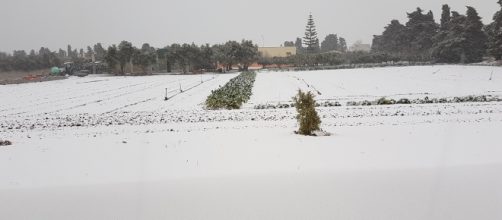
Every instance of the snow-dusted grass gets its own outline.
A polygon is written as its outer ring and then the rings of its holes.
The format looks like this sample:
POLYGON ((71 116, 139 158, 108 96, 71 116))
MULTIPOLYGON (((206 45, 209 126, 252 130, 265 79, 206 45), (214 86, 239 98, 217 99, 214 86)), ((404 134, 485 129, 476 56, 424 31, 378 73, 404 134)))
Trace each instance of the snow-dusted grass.
POLYGON ((297 127, 294 108, 257 110, 252 108, 256 104, 289 102, 299 88, 320 93, 317 100, 351 101, 374 100, 383 96, 412 98, 478 95, 502 96, 502 70, 494 67, 431 66, 415 67, 275 73, 258 73, 251 100, 240 110, 204 111, 204 101, 211 91, 223 85, 236 75, 113 77, 95 76, 34 84, 0 86, 0 139, 13 141, 13 145, 0 147, 0 219, 321 219, 370 219, 439 220, 502 219, 502 174, 502 152, 500 134, 502 127, 502 102, 447 103, 376 106, 349 106, 316 108, 322 121, 321 127, 334 135, 327 137, 306 137, 293 134, 297 127), (165 87, 171 99, 164 101, 165 87), (184 92, 179 94, 180 83, 184 92))

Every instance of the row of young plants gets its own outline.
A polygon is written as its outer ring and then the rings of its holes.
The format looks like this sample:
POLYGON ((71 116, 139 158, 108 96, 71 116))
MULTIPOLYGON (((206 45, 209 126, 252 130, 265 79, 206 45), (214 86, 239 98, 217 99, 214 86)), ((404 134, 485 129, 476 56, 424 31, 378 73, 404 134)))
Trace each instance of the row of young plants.
POLYGON ((406 104, 426 104, 449 103, 455 103, 478 102, 501 102, 502 98, 491 96, 484 95, 478 96, 471 95, 469 96, 460 97, 446 98, 429 98, 429 97, 413 99, 402 98, 398 100, 383 97, 377 100, 373 101, 366 101, 368 100, 357 102, 348 102, 346 106, 360 106, 379 105, 383 105, 406 104))
POLYGON ((216 90, 213 90, 206 100, 205 104, 206 104, 207 109, 215 110, 218 109, 238 109, 245 103, 249 100, 252 94, 252 90, 255 80, 256 76, 256 72, 243 72, 236 77, 232 79, 222 87, 216 90))
MULTIPOLYGON (((396 100, 383 97, 379 99, 371 101, 366 100, 362 101, 351 101, 346 103, 346 106, 361 106, 384 105, 407 104, 426 104, 449 103, 455 103, 478 102, 502 102, 502 98, 498 97, 482 95, 480 96, 470 96, 447 98, 431 98, 427 97, 423 98, 411 99, 404 98, 396 100)), ((254 106, 255 109, 275 109, 294 108, 296 103, 287 104, 283 104, 262 104, 254 106)), ((334 101, 326 101, 324 102, 315 103, 316 107, 339 107, 343 105, 338 102, 334 101)))
MULTIPOLYGON (((293 108, 297 107, 295 103, 286 104, 280 103, 278 104, 262 104, 256 105, 255 104, 254 109, 278 109, 293 108)), ((323 102, 317 102, 315 103, 315 107, 338 107, 342 106, 339 102, 327 101, 323 102)))

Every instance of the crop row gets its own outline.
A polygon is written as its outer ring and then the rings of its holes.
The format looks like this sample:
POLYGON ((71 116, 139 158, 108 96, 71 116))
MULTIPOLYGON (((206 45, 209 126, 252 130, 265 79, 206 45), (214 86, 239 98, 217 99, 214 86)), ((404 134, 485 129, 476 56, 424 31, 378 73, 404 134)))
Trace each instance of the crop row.
MULTIPOLYGON (((488 95, 484 95, 478 96, 471 95, 471 96, 460 97, 446 98, 431 98, 427 97, 423 98, 411 99, 403 98, 398 100, 390 99, 384 97, 373 101, 363 100, 365 101, 350 101, 346 103, 346 106, 361 106, 384 105, 407 104, 429 104, 448 103, 485 102, 502 102, 502 98, 488 95)), ((284 104, 278 103, 280 104, 263 104, 255 105, 253 109, 273 109, 294 108, 296 104, 292 103, 288 103, 284 104)), ((324 102, 316 103, 316 107, 339 107, 343 105, 338 102, 334 101, 326 101, 324 102)))
POLYGON ((255 80, 256 76, 256 72, 244 72, 239 75, 231 80, 221 88, 212 91, 210 97, 209 95, 205 103, 207 108, 212 110, 221 109, 238 109, 245 103, 249 100, 252 94, 252 90, 255 80))

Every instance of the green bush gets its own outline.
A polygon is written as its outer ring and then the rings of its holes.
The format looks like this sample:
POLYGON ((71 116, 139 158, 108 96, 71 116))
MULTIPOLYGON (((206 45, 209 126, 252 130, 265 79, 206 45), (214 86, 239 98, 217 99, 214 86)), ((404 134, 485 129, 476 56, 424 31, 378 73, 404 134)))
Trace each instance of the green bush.
POLYGON ((221 109, 239 109, 243 103, 247 102, 250 98, 252 94, 252 88, 255 81, 256 76, 256 72, 244 72, 232 79, 226 84, 222 87, 216 90, 212 91, 211 95, 207 98, 205 103, 207 108, 212 110, 221 109))
POLYGON ((293 97, 293 101, 295 102, 295 106, 298 113, 297 117, 300 127, 298 133, 302 135, 313 135, 313 132, 320 130, 321 121, 315 109, 316 104, 314 99, 314 95, 311 92, 305 93, 299 90, 297 96, 293 97))

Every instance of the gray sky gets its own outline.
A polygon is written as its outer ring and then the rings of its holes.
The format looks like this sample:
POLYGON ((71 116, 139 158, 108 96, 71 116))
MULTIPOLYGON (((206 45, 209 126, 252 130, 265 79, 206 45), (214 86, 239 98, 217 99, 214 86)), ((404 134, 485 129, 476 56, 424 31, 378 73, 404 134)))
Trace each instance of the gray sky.
POLYGON ((278 0, 255 0, 251 1, 241 0, 140 0, 85 0, 3 0, 0 9, 0 51, 10 52, 15 49, 37 49, 43 46, 51 49, 66 48, 67 43, 79 48, 101 42, 106 46, 118 43, 122 40, 127 40, 139 47, 145 41, 158 48, 173 43, 219 43, 232 40, 250 39, 261 46, 279 46, 286 40, 292 40, 303 34, 309 12, 313 13, 321 40, 329 33, 336 33, 346 38, 349 44, 357 40, 370 43, 374 34, 380 34, 391 19, 399 19, 403 24, 406 20, 406 12, 414 11, 417 6, 427 10, 433 10, 437 21, 440 16, 442 4, 447 3, 453 9, 465 14, 465 5, 475 6, 485 23, 491 22, 493 15, 499 8, 496 0, 310 0, 304 1, 278 0))

